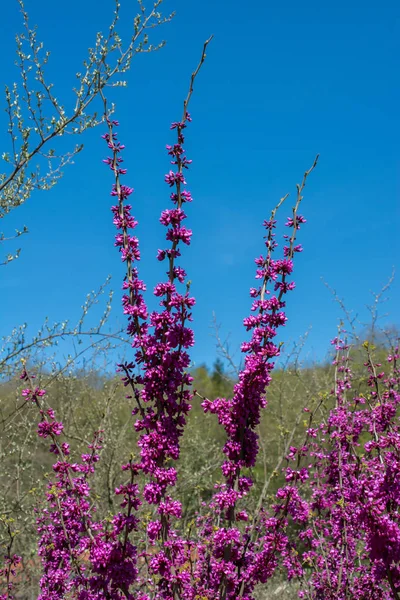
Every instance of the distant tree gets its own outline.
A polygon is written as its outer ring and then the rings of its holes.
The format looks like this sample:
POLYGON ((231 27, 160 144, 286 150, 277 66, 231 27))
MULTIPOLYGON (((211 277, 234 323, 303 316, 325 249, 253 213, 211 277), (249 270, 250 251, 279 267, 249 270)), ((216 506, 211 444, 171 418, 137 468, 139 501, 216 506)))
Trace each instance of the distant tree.
MULTIPOLYGON (((98 32, 93 47, 89 48, 87 57, 83 62, 83 71, 76 73, 78 84, 72 91, 73 109, 66 111, 64 101, 58 99, 53 85, 46 74, 46 67, 51 54, 37 38, 37 28, 31 26, 23 0, 17 0, 22 14, 24 32, 16 35, 16 64, 20 81, 5 86, 6 110, 8 117, 9 148, 3 150, 1 157, 4 164, 4 171, 0 170, 0 219, 25 202, 35 190, 47 190, 54 186, 62 175, 62 170, 83 148, 81 141, 66 152, 57 153, 54 144, 57 138, 66 134, 79 137, 87 130, 96 126, 104 121, 103 111, 96 108, 96 99, 105 87, 125 86, 127 82, 117 79, 128 71, 135 54, 159 49, 165 42, 153 46, 149 43, 148 30, 171 19, 172 15, 164 18, 158 10, 163 0, 154 0, 152 9, 147 11, 142 0, 138 0, 139 12, 134 18, 133 33, 125 44, 118 33, 118 23, 120 16, 120 0, 115 0, 114 14, 106 34, 98 32)), ((0 231, 0 242, 9 241, 29 232, 25 226, 8 236, 0 231)), ((5 264, 19 257, 19 249, 7 255, 1 264, 5 264)), ((114 112, 111 106, 109 113, 114 112)))

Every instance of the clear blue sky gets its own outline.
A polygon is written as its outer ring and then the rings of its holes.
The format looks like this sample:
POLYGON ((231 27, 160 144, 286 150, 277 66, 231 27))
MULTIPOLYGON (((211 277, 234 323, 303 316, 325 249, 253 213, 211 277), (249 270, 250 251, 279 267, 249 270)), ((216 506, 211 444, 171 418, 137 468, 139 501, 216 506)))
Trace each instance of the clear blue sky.
MULTIPOLYGON (((155 40, 164 37, 168 45, 157 54, 137 56, 128 77, 128 88, 111 92, 109 98, 116 101, 121 140, 126 144, 125 165, 130 171, 124 182, 135 187, 133 212, 138 218, 142 252, 141 271, 151 290, 164 269, 155 259, 157 248, 163 247, 164 228, 158 223, 159 212, 168 205, 169 192, 162 179, 169 166, 164 147, 174 139, 169 130, 170 122, 179 118, 190 75, 199 58, 203 41, 212 33, 215 37, 210 46, 206 63, 197 81, 191 108, 193 122, 187 134, 186 150, 193 163, 187 179, 195 200, 189 208, 188 226, 194 230, 193 243, 180 262, 187 270, 197 302, 194 327, 197 343, 192 355, 195 363, 212 363, 217 351, 209 328, 214 310, 225 334, 231 333, 231 349, 237 348, 244 335, 241 323, 251 307, 248 291, 254 280, 254 257, 263 252, 262 223, 278 199, 288 191, 293 194, 279 218, 289 215, 297 183, 318 152, 321 160, 306 189, 303 210, 308 222, 299 235, 304 248, 295 265, 296 290, 288 297, 288 325, 280 338, 290 343, 312 326, 307 349, 309 358, 324 358, 341 312, 320 279, 324 278, 366 322, 370 291, 379 291, 399 261, 399 61, 400 5, 393 0, 317 2, 313 0, 277 2, 258 0, 247 4, 234 0, 165 0, 164 10, 178 13, 172 23, 155 32, 155 40)), ((114 231, 110 211, 111 174, 101 162, 106 150, 100 128, 84 136, 85 149, 52 192, 39 192, 0 224, 5 233, 26 223, 31 232, 21 239, 21 258, 0 271, 0 333, 26 320, 35 329, 48 315, 51 321, 77 317, 86 293, 99 286, 110 272, 115 291, 114 318, 121 322, 119 304, 122 269, 113 242, 114 231)), ((113 10, 113 0, 71 0, 67 3, 26 0, 32 23, 38 23, 39 37, 52 52, 49 72, 55 84, 56 95, 68 105, 69 93, 88 46, 92 45, 96 31, 105 30, 113 10)), ((22 28, 16 2, 10 0, 3 5, 0 44, 3 83, 12 83, 18 75, 13 65, 14 34, 22 28)), ((400 273, 381 312, 390 313, 385 322, 399 324, 400 273)), ((132 0, 122 0, 121 35, 127 37, 136 7, 132 0)), ((5 113, 0 118, 1 151, 8 150, 5 113)))

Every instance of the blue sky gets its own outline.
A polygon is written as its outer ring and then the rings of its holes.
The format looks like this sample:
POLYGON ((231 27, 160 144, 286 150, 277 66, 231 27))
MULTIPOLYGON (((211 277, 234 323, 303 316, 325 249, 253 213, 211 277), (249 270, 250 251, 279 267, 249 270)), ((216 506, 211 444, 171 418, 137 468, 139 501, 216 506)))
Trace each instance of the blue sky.
MULTIPOLYGON (((307 222, 299 237, 304 249, 295 266, 296 289, 288 298, 288 323, 280 338, 289 345, 312 326, 305 352, 308 359, 324 359, 341 313, 321 279, 328 282, 365 323, 372 291, 380 291, 398 262, 399 184, 399 122, 400 90, 398 79, 400 7, 396 1, 361 1, 326 3, 312 1, 264 2, 164 0, 164 12, 177 11, 173 21, 154 33, 154 42, 164 37, 168 44, 158 54, 136 56, 125 89, 110 90, 109 101, 115 101, 128 174, 124 181, 135 188, 133 213, 138 217, 142 254, 141 273, 151 289, 164 272, 155 258, 157 248, 163 247, 163 228, 158 222, 159 214, 168 204, 169 190, 162 180, 169 167, 164 145, 173 141, 169 123, 179 118, 191 71, 196 67, 204 40, 213 33, 206 63, 198 78, 191 106, 193 122, 187 132, 187 153, 194 160, 187 179, 195 201, 189 208, 188 224, 193 230, 193 244, 182 257, 197 301, 194 326, 197 342, 192 354, 195 363, 212 363, 217 353, 210 327, 214 310, 223 335, 230 335, 231 350, 236 350, 244 336, 241 321, 249 311, 248 289, 254 282, 254 258, 263 251, 262 222, 282 195, 292 193, 280 215, 282 222, 291 209, 296 185, 318 152, 321 159, 306 188, 303 209, 307 222)), ((82 137, 85 148, 57 186, 49 192, 40 192, 2 221, 0 230, 7 232, 26 224, 31 232, 21 239, 22 257, 2 270, 0 282, 0 334, 5 334, 15 325, 27 321, 34 331, 48 315, 50 320, 76 319, 87 292, 97 288, 110 273, 116 296, 110 327, 120 322, 119 291, 123 270, 113 243, 114 232, 110 210, 111 174, 101 162, 107 151, 98 128, 82 137)), ((52 53, 48 70, 57 96, 68 106, 75 75, 98 30, 105 31, 114 7, 112 0, 71 1, 61 4, 48 0, 26 0, 26 7, 46 46, 52 53)), ((22 29, 16 1, 4 4, 0 41, 3 83, 12 83, 18 75, 13 65, 14 34, 22 29)), ((400 273, 381 312, 389 314, 382 322, 399 324, 400 273)), ((128 36, 136 7, 132 0, 122 0, 121 37, 128 36)), ((0 118, 1 150, 8 150, 5 112, 0 118)))

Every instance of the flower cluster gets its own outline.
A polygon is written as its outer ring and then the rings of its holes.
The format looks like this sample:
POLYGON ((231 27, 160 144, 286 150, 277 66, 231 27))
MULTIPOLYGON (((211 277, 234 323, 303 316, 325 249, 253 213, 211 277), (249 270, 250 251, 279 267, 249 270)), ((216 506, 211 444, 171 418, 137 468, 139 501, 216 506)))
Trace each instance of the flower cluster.
POLYGON ((25 369, 20 378, 31 387, 23 389, 23 396, 33 401, 39 410, 38 436, 50 439, 51 443, 49 450, 58 457, 53 467, 55 480, 47 485, 47 507, 40 511, 37 521, 39 538, 38 553, 42 562, 41 593, 38 600, 58 600, 69 595, 87 600, 104 599, 120 600, 127 597, 127 590, 137 577, 137 550, 121 532, 132 531, 137 525, 137 519, 130 514, 130 509, 138 507, 135 486, 125 486, 115 492, 123 496, 122 507, 129 506, 128 515, 122 513, 115 515, 110 526, 103 522, 95 520, 95 508, 90 497, 89 478, 94 472, 102 446, 102 431, 96 432, 88 453, 82 454, 80 463, 71 462, 69 443, 59 441, 63 430, 63 424, 55 420, 55 411, 51 408, 45 408, 42 401, 46 391, 33 387, 34 375, 29 375, 25 369))
POLYGON ((167 280, 156 285, 154 292, 162 309, 148 313, 142 293, 145 289, 134 263, 140 260, 138 240, 128 232, 138 224, 130 214, 131 206, 123 204, 133 189, 120 185, 120 176, 126 173, 120 168, 121 158, 119 154, 123 147, 118 143, 114 132, 115 122, 111 122, 111 132, 104 136, 114 156, 105 160, 114 172, 115 182, 112 193, 117 196, 119 203, 113 207, 114 223, 118 230, 115 244, 120 250, 127 272, 123 288, 130 292, 123 297, 124 311, 129 318, 128 332, 133 338, 132 345, 135 350, 135 362, 118 365, 124 373, 124 384, 130 387, 137 405, 133 412, 138 417, 133 427, 139 432, 140 461, 130 466, 132 470, 145 476, 147 481, 143 489, 143 500, 156 508, 158 517, 149 523, 147 529, 148 541, 156 549, 148 553, 152 577, 161 579, 158 586, 165 598, 183 587, 187 576, 179 572, 178 567, 186 562, 186 546, 173 529, 172 522, 181 517, 181 503, 171 497, 168 489, 176 483, 176 469, 169 463, 179 458, 181 437, 190 406, 192 378, 188 371, 190 360, 187 350, 194 344, 193 330, 187 327, 195 300, 189 295, 189 285, 182 294, 177 287, 186 280, 186 271, 175 263, 180 254, 180 243, 189 245, 192 232, 183 225, 186 215, 183 205, 192 201, 191 193, 182 186, 187 185, 182 173, 190 163, 184 153, 184 130, 191 119, 186 110, 182 121, 172 124, 171 128, 177 132, 177 143, 166 148, 177 171, 170 171, 165 177, 166 184, 174 188, 171 194, 173 208, 162 211, 160 222, 167 228, 166 239, 171 245, 158 251, 158 260, 167 264, 167 280))
POLYGON ((0 570, 0 580, 4 580, 5 582, 6 593, 0 593, 0 600, 13 600, 15 597, 13 593, 14 584, 14 580, 16 576, 18 568, 22 561, 22 557, 18 555, 11 552, 12 541, 13 541, 11 530, 9 530, 10 536, 11 539, 7 549, 7 553, 4 557, 3 562, 3 566, 0 570))
POLYGON ((399 482, 400 478, 400 435, 397 416, 400 399, 399 389, 400 375, 397 365, 399 355, 397 347, 388 359, 392 366, 391 373, 385 373, 380 364, 374 363, 370 344, 366 342, 367 391, 353 393, 350 348, 340 333, 332 342, 336 349, 335 366, 335 386, 331 393, 335 403, 326 420, 312 425, 314 415, 310 410, 310 421, 303 447, 291 447, 285 472, 288 485, 278 492, 277 513, 301 527, 296 556, 287 564, 289 576, 301 575, 306 582, 299 593, 301 598, 364 599, 367 591, 369 600, 399 598, 400 582, 399 560, 400 556, 399 482), (308 465, 300 468, 301 463, 306 461, 308 465))
POLYGON ((201 581, 198 593, 209 598, 233 599, 241 595, 246 599, 257 583, 265 582, 272 574, 277 563, 277 556, 283 552, 287 545, 287 538, 278 531, 281 521, 277 519, 268 520, 267 532, 262 534, 259 527, 259 541, 256 546, 252 538, 252 528, 249 524, 241 531, 237 523, 249 521, 245 510, 237 510, 237 505, 249 492, 253 484, 252 479, 241 472, 255 466, 258 450, 258 436, 255 430, 260 421, 261 411, 266 405, 265 392, 271 380, 271 373, 281 349, 274 342, 278 328, 284 326, 286 322, 284 295, 294 288, 294 282, 287 281, 293 270, 293 260, 295 253, 302 250, 301 246, 295 244, 297 231, 305 219, 297 213, 302 198, 300 192, 291 218, 285 224, 292 229, 292 234, 284 236, 286 242, 281 259, 275 259, 273 254, 278 246, 275 237, 276 222, 275 218, 276 208, 264 225, 267 233, 265 237, 266 255, 256 259, 256 279, 261 281, 259 287, 250 289, 250 295, 253 299, 252 314, 243 320, 246 330, 252 332, 250 340, 243 343, 241 349, 245 356, 244 367, 239 374, 239 382, 235 385, 233 399, 219 398, 213 401, 205 398, 202 405, 205 412, 210 412, 217 415, 219 423, 224 427, 227 437, 223 450, 226 459, 221 467, 225 482, 219 485, 210 505, 214 514, 218 514, 223 527, 211 528, 212 518, 202 523, 204 534, 212 540, 207 550, 202 549, 202 559, 198 563, 198 575, 201 581), (205 564, 210 564, 212 576, 204 577, 205 564), (270 531, 273 522, 274 533, 270 531))

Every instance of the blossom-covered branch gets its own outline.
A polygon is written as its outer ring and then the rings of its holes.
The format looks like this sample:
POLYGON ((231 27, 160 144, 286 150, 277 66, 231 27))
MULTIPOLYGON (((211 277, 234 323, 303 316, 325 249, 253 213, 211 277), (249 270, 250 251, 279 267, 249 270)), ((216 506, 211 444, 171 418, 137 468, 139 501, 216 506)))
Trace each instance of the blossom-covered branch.
MULTIPOLYGON (((17 65, 21 79, 20 85, 15 83, 5 89, 8 119, 8 133, 10 137, 10 150, 2 153, 6 171, 0 173, 0 219, 26 201, 35 189, 47 190, 54 186, 62 175, 62 170, 84 147, 79 143, 71 151, 58 155, 52 145, 57 138, 66 134, 79 135, 102 122, 104 118, 97 118, 97 111, 91 111, 93 102, 106 86, 125 86, 127 82, 115 80, 117 76, 127 73, 135 54, 159 49, 165 42, 153 47, 149 42, 148 30, 169 21, 173 15, 165 17, 158 11, 163 0, 154 0, 152 9, 147 11, 143 2, 139 0, 139 13, 134 19, 134 29, 129 41, 125 45, 118 32, 121 5, 119 0, 115 0, 115 11, 107 34, 97 33, 94 47, 89 49, 88 58, 83 62, 84 71, 76 74, 78 86, 72 90, 75 97, 75 105, 69 113, 55 96, 53 84, 49 82, 45 71, 50 55, 49 51, 44 51, 43 43, 38 41, 36 27, 32 27, 23 0, 18 0, 24 24, 24 32, 16 36, 17 46, 17 65), (39 160, 34 169, 31 164, 34 159, 39 160)), ((18 257, 19 251, 8 254, 5 263, 18 257)), ((0 242, 6 240, 2 233, 0 242)), ((28 230, 24 226, 23 233, 28 230)))

